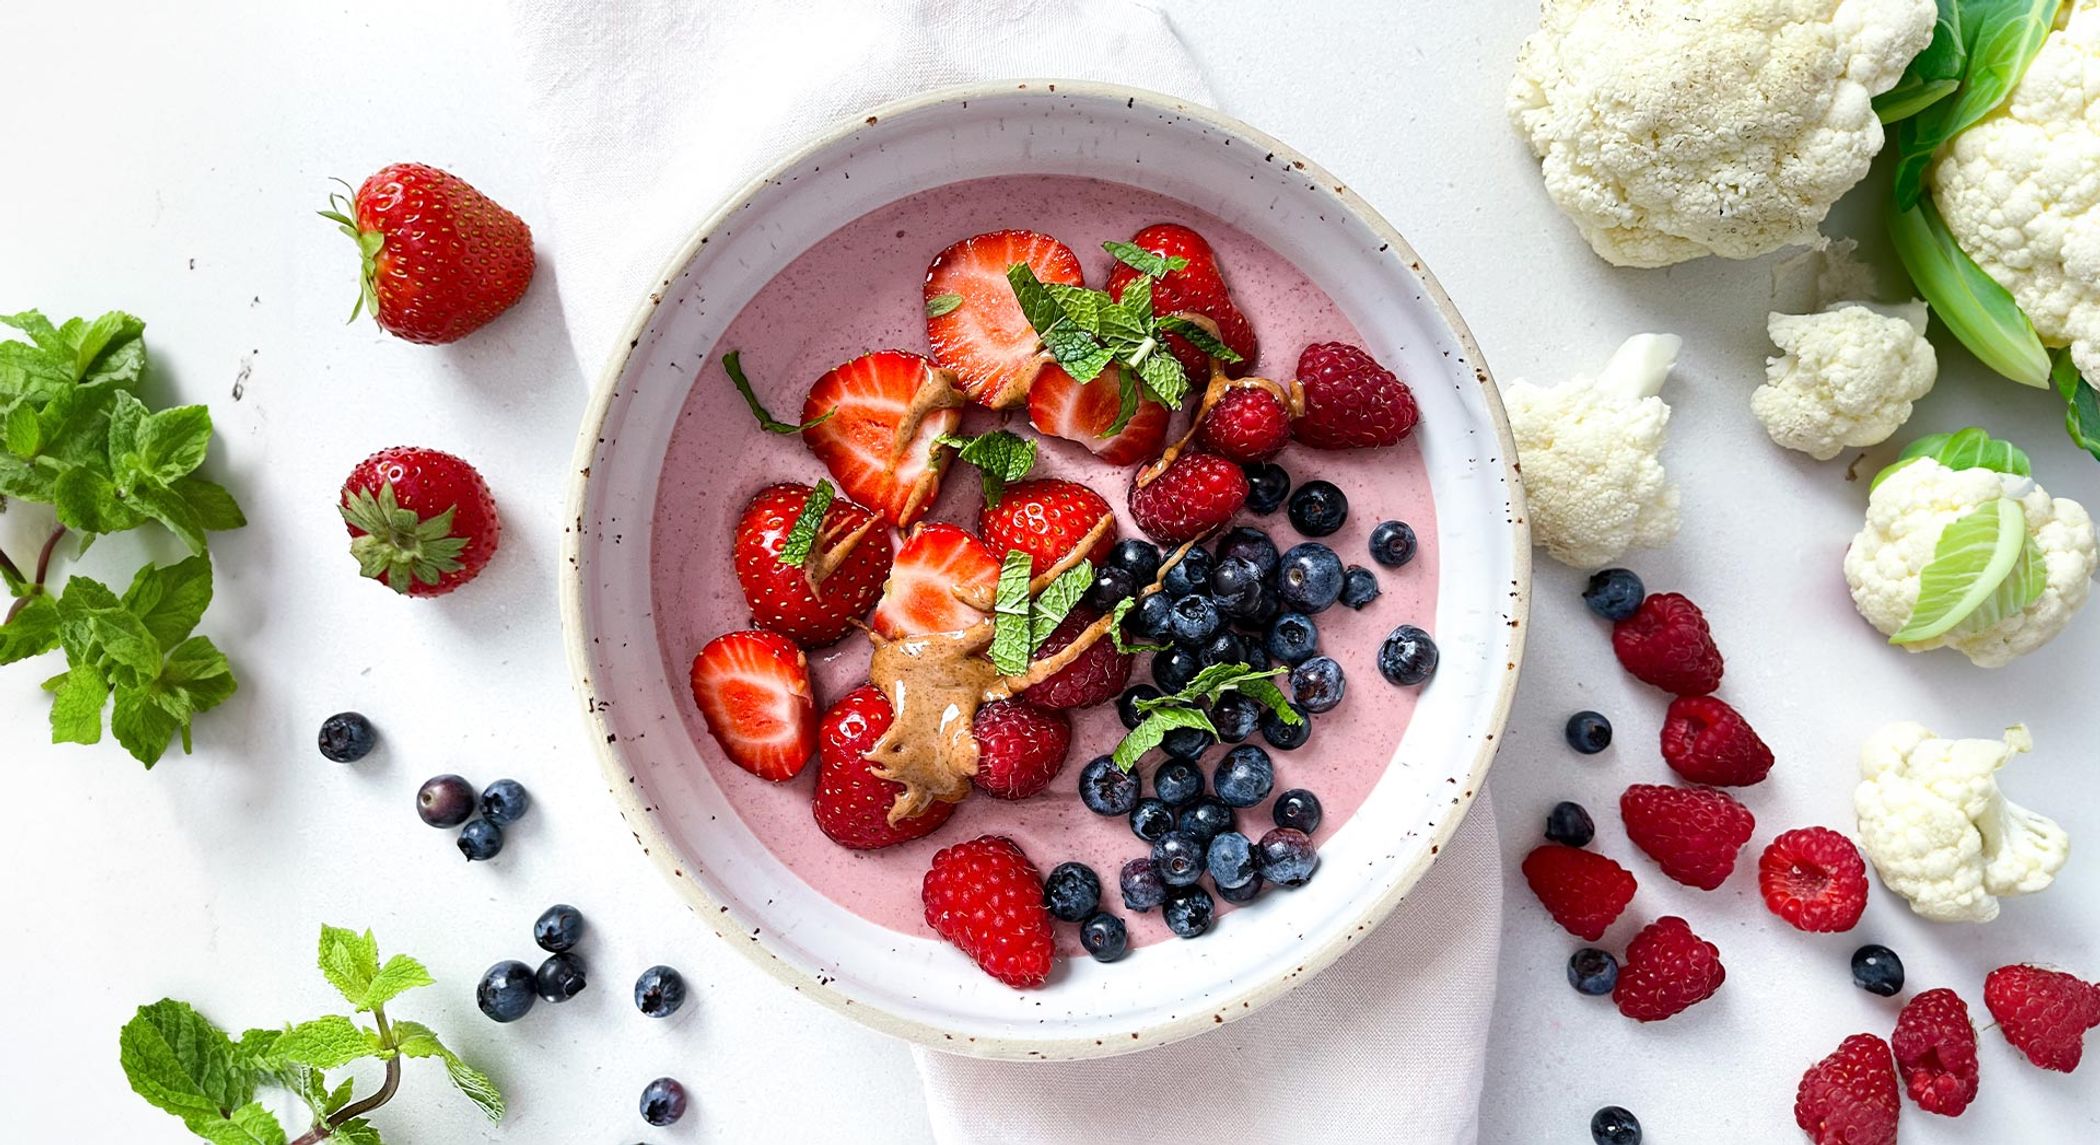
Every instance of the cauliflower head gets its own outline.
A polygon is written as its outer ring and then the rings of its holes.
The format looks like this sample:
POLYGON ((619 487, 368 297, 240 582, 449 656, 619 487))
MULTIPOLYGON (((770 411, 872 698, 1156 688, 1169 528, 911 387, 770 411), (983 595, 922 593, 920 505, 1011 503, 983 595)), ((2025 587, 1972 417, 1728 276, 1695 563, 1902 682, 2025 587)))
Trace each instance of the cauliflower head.
POLYGON ((1776 444, 1827 461, 1847 448, 1874 445, 1886 440, 1910 418, 1914 402, 1930 392, 1937 378, 1937 356, 1925 336, 1928 312, 1925 303, 1914 301, 1884 313, 1866 304, 1847 301, 1810 315, 1769 314, 1768 332, 1784 356, 1767 360, 1767 382, 1751 395, 1751 408, 1776 444))
POLYGON ((1547 192, 1602 258, 1616 265, 1657 268, 1710 254, 1743 260, 1811 239, 1833 203, 1863 178, 1884 140, 1871 98, 1893 86, 1931 37, 1937 10, 1935 0, 1543 0, 1540 29, 1521 48, 1507 100, 1509 115, 1542 162, 1547 192))
POLYGON ((2100 379, 2100 0, 2077 0, 2067 25, 2050 34, 2019 84, 1996 112, 1957 136, 1932 171, 1932 194, 1952 237, 1982 269, 2011 293, 2047 345, 2071 348, 2074 363, 2088 380, 2100 379))
POLYGON ((2028 606, 1987 627, 1958 626, 1941 636, 1902 645, 1913 652, 1952 646, 1981 667, 2000 667, 2048 642, 2066 626, 2090 594, 2090 579, 2100 558, 2093 521, 2083 506, 2069 499, 2053 498, 2032 478, 1981 468, 1955 470, 1924 456, 1891 471, 1870 496, 1865 523, 1848 548, 1843 569, 1857 610, 1877 630, 1893 636, 1905 626, 1918 599, 1923 570, 1933 560, 1940 536, 1949 524, 2004 496, 2016 500, 2022 508, 2029 533, 2041 552, 2045 571, 2043 592, 2028 606))
POLYGON ((1627 340, 1595 378, 1579 377, 1550 389, 1519 380, 1508 387, 1503 399, 1519 456, 1536 541, 1555 559, 1576 568, 1597 568, 1618 561, 1630 548, 1665 546, 1676 536, 1680 496, 1660 463, 1671 409, 1658 395, 1675 362, 1682 341, 1672 334, 1641 334, 1627 340))
POLYGON ((2008 729, 2003 740, 1943 739, 1918 723, 1895 723, 1882 728, 1865 743, 1861 759, 1862 780, 1854 793, 1862 846, 1886 887, 1908 900, 1915 913, 1938 922, 1988 922, 1999 914, 1999 897, 2034 893, 2048 887, 2068 859, 2069 837, 2055 822, 2005 799, 1995 775, 2014 755, 2032 750, 2032 741, 2024 725, 2008 729))

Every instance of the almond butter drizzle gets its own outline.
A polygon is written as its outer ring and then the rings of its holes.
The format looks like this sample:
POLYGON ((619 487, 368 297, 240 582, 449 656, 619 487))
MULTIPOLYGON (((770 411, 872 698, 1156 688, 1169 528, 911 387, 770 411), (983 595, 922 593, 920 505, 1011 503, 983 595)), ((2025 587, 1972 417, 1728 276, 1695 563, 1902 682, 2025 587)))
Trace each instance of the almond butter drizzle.
MULTIPOLYGON (((1139 488, 1149 485, 1174 463, 1196 434, 1202 422, 1229 389, 1237 387, 1266 389, 1275 396, 1289 417, 1295 418, 1304 412, 1302 389, 1295 381, 1285 384, 1261 377, 1229 378, 1220 360, 1213 357, 1209 359, 1211 374, 1202 397, 1183 434, 1163 451, 1160 457, 1139 472, 1135 483, 1139 488)), ((1214 337, 1221 337, 1217 325, 1206 316, 1192 312, 1181 312, 1174 315, 1202 327, 1214 337)))
MULTIPOLYGON (((936 410, 962 407, 966 400, 955 385, 955 375, 949 370, 932 366, 900 420, 892 446, 890 460, 892 465, 902 461, 926 418, 936 410)), ((929 468, 913 485, 899 513, 899 519, 909 521, 935 491, 950 454, 937 447, 932 450, 929 468)))
POLYGON ((841 521, 839 526, 822 529, 804 564, 805 579, 813 596, 821 599, 821 587, 824 580, 839 567, 866 536, 881 523, 881 517, 871 514, 860 524, 842 532, 846 523, 841 521))
POLYGON ((869 631, 874 648, 869 669, 870 680, 890 700, 894 721, 864 756, 876 765, 871 773, 904 786, 887 815, 891 825, 923 813, 934 802, 960 802, 968 793, 978 765, 978 748, 970 728, 980 705, 1013 694, 989 660, 979 655, 991 642, 994 627, 988 619, 962 631, 889 640, 869 631))

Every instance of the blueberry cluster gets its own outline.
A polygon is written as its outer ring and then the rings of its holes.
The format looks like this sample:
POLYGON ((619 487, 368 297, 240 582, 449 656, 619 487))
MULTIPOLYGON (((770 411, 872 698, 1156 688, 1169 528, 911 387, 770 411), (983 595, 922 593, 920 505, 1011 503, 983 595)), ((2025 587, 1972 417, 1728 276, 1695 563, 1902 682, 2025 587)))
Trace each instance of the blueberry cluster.
POLYGON ((442 828, 461 827, 457 845, 469 862, 493 859, 504 846, 504 829, 523 817, 532 805, 525 787, 513 779, 499 779, 476 796, 472 784, 457 774, 445 774, 428 779, 417 792, 417 808, 420 818, 430 826, 442 828))
POLYGON ((1054 918, 1080 924, 1080 942, 1092 957, 1101 962, 1114 962, 1128 953, 1128 937, 1126 925, 1121 918, 1100 909, 1101 883, 1095 871, 1085 863, 1064 862, 1051 871, 1044 882, 1044 899, 1047 910, 1054 918))

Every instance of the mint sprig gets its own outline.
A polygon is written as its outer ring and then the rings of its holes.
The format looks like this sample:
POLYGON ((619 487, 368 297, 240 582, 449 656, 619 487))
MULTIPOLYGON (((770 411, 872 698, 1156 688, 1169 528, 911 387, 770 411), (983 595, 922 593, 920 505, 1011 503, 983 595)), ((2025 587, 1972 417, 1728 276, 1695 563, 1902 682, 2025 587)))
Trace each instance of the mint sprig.
POLYGON ((1094 569, 1090 562, 1082 560, 1054 578, 1037 596, 1030 611, 1030 654, 1041 648, 1091 587, 1094 580, 1094 569))
POLYGON ((1004 675, 1017 675, 1027 670, 1032 649, 1031 601, 1029 591, 1032 572, 1032 559, 1028 553, 1012 549, 1004 557, 995 592, 993 638, 988 654, 994 666, 1004 675))
POLYGON ((925 317, 930 319, 944 316, 959 308, 964 300, 961 294, 952 292, 940 294, 926 300, 924 308, 925 317))
POLYGON ((803 567, 813 551, 829 509, 835 500, 836 491, 828 480, 820 479, 808 496, 802 509, 783 542, 777 557, 778 563, 790 567, 803 567))
POLYGON ((1145 716, 1119 743, 1111 755, 1119 767, 1128 772, 1144 754, 1160 746, 1169 731, 1191 726, 1217 735, 1206 711, 1228 692, 1238 692, 1270 709, 1284 723, 1295 726, 1305 719, 1290 704, 1274 680, 1288 671, 1282 668, 1258 669, 1241 662, 1204 667, 1180 692, 1136 701, 1135 708, 1145 716))
POLYGON ((1008 430, 994 430, 974 437, 944 433, 936 439, 936 449, 942 445, 956 447, 958 459, 979 469, 986 506, 997 507, 1007 485, 1025 478, 1036 462, 1038 445, 1034 439, 1024 439, 1008 430))
POLYGON ((1125 598, 1116 605, 1111 613, 1110 636, 1117 651, 1126 654, 1151 651, 1164 651, 1170 646, 1165 644, 1129 640, 1123 629, 1124 621, 1130 611, 1140 603, 1142 596, 1134 595, 1125 598))
POLYGON ((401 1081, 403 1058, 441 1059, 451 1082, 493 1122, 502 1120, 505 1102, 491 1080, 444 1046, 427 1026, 411 1021, 390 1022, 384 1007, 406 991, 433 984, 418 961, 399 953, 381 964, 373 935, 324 925, 319 946, 320 969, 352 1008, 352 1015, 331 1014, 280 1027, 249 1029, 236 1041, 187 1003, 167 998, 140 1008, 119 1034, 120 1064, 134 1091, 152 1105, 180 1119, 193 1135, 223 1145, 312 1145, 323 1140, 380 1145, 382 1137, 366 1116, 392 1099, 401 1081), (309 1109, 308 1129, 294 1139, 256 1095, 269 1088, 286 1090, 309 1109), (352 1102, 354 1078, 346 1077, 331 1087, 325 1074, 368 1059, 383 1062, 384 1080, 371 1095, 352 1102), (357 1021, 356 1014, 370 1014, 370 1025, 357 1021))
POLYGON ((780 421, 762 404, 740 366, 740 351, 732 350, 725 353, 721 359, 724 370, 746 403, 753 416, 765 431, 783 435, 799 433, 827 421, 837 413, 836 406, 801 424, 780 421))
POLYGON ((1184 269, 1189 265, 1186 257, 1163 255, 1131 243, 1118 240, 1111 240, 1103 243, 1103 248, 1118 261, 1152 278, 1162 278, 1167 274, 1184 269))

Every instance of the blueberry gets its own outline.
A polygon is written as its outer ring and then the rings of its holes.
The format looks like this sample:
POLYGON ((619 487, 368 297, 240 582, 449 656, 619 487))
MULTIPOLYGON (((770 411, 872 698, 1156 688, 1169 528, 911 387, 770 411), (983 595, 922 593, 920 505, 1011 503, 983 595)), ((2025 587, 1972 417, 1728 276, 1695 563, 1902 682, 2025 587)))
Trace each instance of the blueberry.
POLYGON ((1619 972, 1618 962, 1609 952, 1595 948, 1582 948, 1573 953, 1568 960, 1566 973, 1570 985, 1581 994, 1599 996, 1611 993, 1616 983, 1619 972))
POLYGON ((653 1018, 666 1018, 678 1011, 685 1002, 687 990, 685 981, 679 971, 669 966, 657 965, 646 969, 638 978, 634 987, 634 1002, 643 1015, 653 1018))
POLYGON ((1144 720, 1146 714, 1137 708, 1138 701, 1158 698, 1162 694, 1158 688, 1145 684, 1137 684, 1125 690, 1117 699, 1117 710, 1119 718, 1125 728, 1133 730, 1144 720))
POLYGON ((376 745, 377 733, 367 718, 358 712, 343 712, 328 717, 321 726, 318 738, 319 750, 324 757, 334 762, 351 763, 364 758, 376 745))
POLYGON ((1227 902, 1240 904, 1252 901, 1265 889, 1265 881, 1257 873, 1243 884, 1235 887, 1221 886, 1217 888, 1217 896, 1227 902))
POLYGON ((1211 577, 1211 592, 1222 613, 1236 615, 1249 610, 1255 602, 1264 585, 1264 575, 1254 563, 1237 556, 1229 556, 1220 560, 1211 577))
POLYGON ((1117 569, 1128 574, 1138 589, 1151 585, 1157 578, 1162 555, 1158 547, 1148 541, 1138 538, 1122 538, 1115 543, 1101 567, 1117 569))
POLYGON ((1590 578, 1583 593, 1584 601, 1593 613, 1602 618, 1614 622, 1626 619, 1633 615, 1645 597, 1644 585, 1636 574, 1622 567, 1599 571, 1590 578))
POLYGON ((1233 829, 1237 818, 1231 807, 1214 797, 1206 797, 1180 810, 1177 815, 1177 830, 1192 837, 1205 846, 1220 833, 1233 829))
POLYGON ((536 999, 533 969, 522 962, 509 960, 493 964, 485 973, 476 988, 476 1003, 484 1014, 497 1022, 506 1023, 518 1020, 530 1011, 536 999))
POLYGON ((1387 637, 1379 651, 1378 668, 1387 680, 1396 685, 1408 686, 1422 684, 1435 673, 1439 660, 1438 648, 1429 634, 1416 626, 1403 624, 1395 628, 1387 637))
POLYGON ((446 774, 427 780, 418 791, 417 800, 418 813, 424 822, 433 827, 448 828, 460 825, 473 815, 476 807, 476 796, 471 784, 458 775, 446 774))
POLYGON ((1101 888, 1098 876, 1091 868, 1081 862, 1065 862, 1054 868, 1045 879, 1043 897, 1050 914, 1065 921, 1078 922, 1093 914, 1098 908, 1101 888))
POLYGON ((1245 808, 1257 805, 1270 794, 1274 781, 1274 768, 1271 756, 1259 746, 1245 744, 1232 749, 1218 762, 1213 781, 1218 798, 1230 807, 1245 808))
POLYGON ((1304 536, 1317 538, 1331 535, 1343 527, 1348 515, 1348 499, 1336 485, 1323 480, 1313 480, 1302 484, 1290 495, 1288 513, 1291 524, 1304 536))
POLYGON ((1613 731, 1610 721, 1603 715, 1594 711, 1584 710, 1575 713, 1569 717, 1564 732, 1566 740, 1574 750, 1583 754, 1596 754, 1606 749, 1611 743, 1613 731))
POLYGON ((1257 862, 1264 878, 1281 886, 1292 888, 1304 885, 1312 876, 1318 865, 1318 857, 1310 838, 1303 832, 1292 828, 1278 827, 1264 834, 1259 843, 1257 862))
POLYGON ((552 954, 543 962, 535 973, 534 979, 536 992, 542 1000, 552 1003, 563 1002, 583 991, 587 985, 585 966, 581 958, 572 952, 563 951, 552 954))
POLYGON ((1115 962, 1128 952, 1127 928, 1119 917, 1103 912, 1096 912, 1081 924, 1080 935, 1081 944, 1094 959, 1101 962, 1115 962))
POLYGON ((1342 701, 1346 684, 1344 673, 1338 662, 1327 656, 1317 656, 1303 662, 1291 671, 1289 677, 1294 699, 1309 712, 1316 714, 1330 711, 1342 701))
POLYGON ((1199 886, 1189 886, 1178 890, 1167 899, 1163 906, 1163 917, 1170 930, 1179 937, 1186 939, 1198 937, 1209 929, 1215 917, 1215 904, 1210 894, 1199 886))
POLYGON ((1155 842, 1174 828, 1174 812, 1167 804, 1156 798, 1144 798, 1139 800, 1129 815, 1129 822, 1133 833, 1146 842, 1155 842))
POLYGON ((1364 567, 1351 565, 1345 571, 1339 601, 1349 608, 1360 611, 1378 598, 1383 592, 1376 575, 1364 567))
MULTIPOLYGON (((1216 559, 1215 570, 1221 570, 1226 562, 1234 560, 1242 561, 1254 567, 1259 582, 1270 582, 1276 574, 1280 560, 1278 547, 1266 531, 1240 525, 1228 531, 1218 542, 1214 551, 1216 559)), ((1214 592, 1218 587, 1214 570, 1212 585, 1214 592)))
POLYGON ((1903 965, 1899 957, 1889 948, 1876 944, 1866 944, 1857 949, 1851 959, 1852 976, 1856 984, 1871 993, 1884 997, 1894 996, 1902 990, 1905 978, 1903 965))
POLYGON ((500 779, 485 788, 480 797, 480 809, 483 817, 499 826, 508 826, 524 816, 530 807, 530 797, 523 785, 512 779, 500 779))
POLYGON ((1595 1145, 1639 1145, 1642 1138, 1642 1132, 1638 1121, 1631 1112, 1619 1106, 1607 1106, 1598 1110, 1591 1119, 1590 1130, 1595 1145))
POLYGON ((1290 490, 1291 480, 1287 472, 1272 462, 1259 462, 1242 466, 1250 487, 1245 505, 1249 511, 1261 515, 1271 514, 1282 505, 1290 490))
POLYGON ((1307 542, 1292 547, 1280 559, 1278 592, 1281 602, 1285 607, 1311 615, 1324 611, 1336 602, 1343 586, 1344 570, 1339 557, 1326 545, 1316 542, 1307 542))
POLYGON ((676 1123, 686 1112, 688 1098, 684 1087, 673 1078, 661 1077, 650 1082, 643 1090, 639 1105, 641 1116, 650 1126, 663 1127, 676 1123))
POLYGON ((1296 723, 1290 723, 1281 718, 1272 710, 1264 710, 1260 720, 1260 730, 1265 741, 1273 748, 1280 750, 1293 750, 1304 745, 1309 739, 1311 732, 1311 719, 1307 710, 1294 701, 1287 701, 1286 705, 1297 717, 1296 723))
POLYGON ((1138 605, 1127 614, 1124 623, 1129 634, 1141 640, 1157 641, 1166 639, 1170 631, 1173 599, 1162 591, 1143 598, 1138 605))
POLYGON ((1233 619, 1246 628, 1255 631, 1263 631, 1283 610, 1279 594, 1273 587, 1264 586, 1263 590, 1232 615, 1233 619))
POLYGON ((1182 727, 1169 729, 1162 742, 1162 749, 1170 758, 1180 760, 1196 760, 1216 741, 1210 733, 1202 729, 1182 727))
POLYGON ((1154 843, 1151 855, 1152 865, 1168 887, 1182 887, 1194 884, 1205 870, 1206 847, 1204 842, 1187 833, 1177 830, 1168 833, 1154 843))
POLYGON ((1280 794, 1271 808, 1272 818, 1277 826, 1295 829, 1309 836, 1317 830, 1323 819, 1322 805, 1315 794, 1305 789, 1290 789, 1280 794))
POLYGON ((1256 730, 1262 707, 1240 692, 1226 692, 1210 707, 1209 716, 1223 741, 1235 743, 1243 741, 1256 730))
POLYGON ((484 861, 494 858, 502 849, 504 840, 502 828, 490 819, 475 819, 464 825, 458 838, 457 845, 462 854, 470 861, 484 861))
POLYGON ((1162 588, 1166 595, 1177 598, 1190 593, 1207 590, 1213 566, 1213 558, 1209 551, 1199 548, 1192 548, 1161 578, 1162 588))
POLYGON ((1196 649, 1198 662, 1207 667, 1222 664, 1233 665, 1243 663, 1246 659, 1244 647, 1239 637, 1230 632, 1221 631, 1196 649))
POLYGON ((1412 527, 1405 522, 1390 519, 1375 526, 1369 538, 1369 552, 1377 563, 1390 567, 1401 567, 1413 560, 1418 550, 1417 537, 1412 527))
POLYGON ((1152 662, 1152 674, 1154 682, 1165 693, 1178 693, 1188 686, 1202 666, 1196 653, 1178 646, 1154 654, 1152 662))
POLYGON ((1271 659, 1264 646, 1264 642, 1260 637, 1250 634, 1242 637, 1242 660, 1249 671, 1263 672, 1272 667, 1271 659))
POLYGON ((1125 862, 1119 874, 1119 889, 1126 909, 1141 912, 1149 911, 1161 905, 1166 895, 1166 884, 1149 856, 1142 856, 1125 862))
POLYGON ((1285 612, 1275 618, 1268 627, 1266 637, 1266 650, 1277 660, 1294 667, 1312 656, 1318 651, 1319 638, 1318 628, 1311 618, 1299 612, 1285 612))
POLYGON ((1221 890, 1242 887, 1257 876, 1256 863, 1252 845, 1245 835, 1235 831, 1218 834, 1209 843, 1206 856, 1206 869, 1215 885, 1221 890))
POLYGON ((1202 794, 1204 787, 1203 770, 1194 762, 1185 758, 1174 758, 1161 765, 1154 774, 1154 791, 1159 800, 1170 807, 1178 808, 1190 802, 1202 794))
POLYGON ((1544 835, 1550 841, 1574 847, 1586 846, 1593 839, 1595 830, 1592 818, 1585 808, 1574 802, 1564 801, 1555 805, 1547 815, 1544 835))
POLYGON ((544 950, 556 953, 572 949, 580 939, 584 921, 580 912, 571 905, 557 904, 546 909, 535 922, 533 929, 535 942, 544 950))
POLYGON ((1206 594, 1193 592, 1173 599, 1168 630, 1173 639, 1185 645, 1200 645, 1218 632, 1220 618, 1214 601, 1206 594))
POLYGON ((1104 614, 1112 611, 1119 603, 1135 594, 1141 586, 1137 585, 1128 572, 1114 567, 1103 566, 1095 569, 1094 580, 1082 600, 1086 606, 1096 612, 1104 614))
POLYGON ((1134 773, 1123 770, 1110 755, 1102 755, 1090 761, 1081 770, 1079 777, 1079 791, 1082 802, 1091 811, 1100 815, 1127 815, 1136 805, 1140 796, 1140 781, 1134 773))

